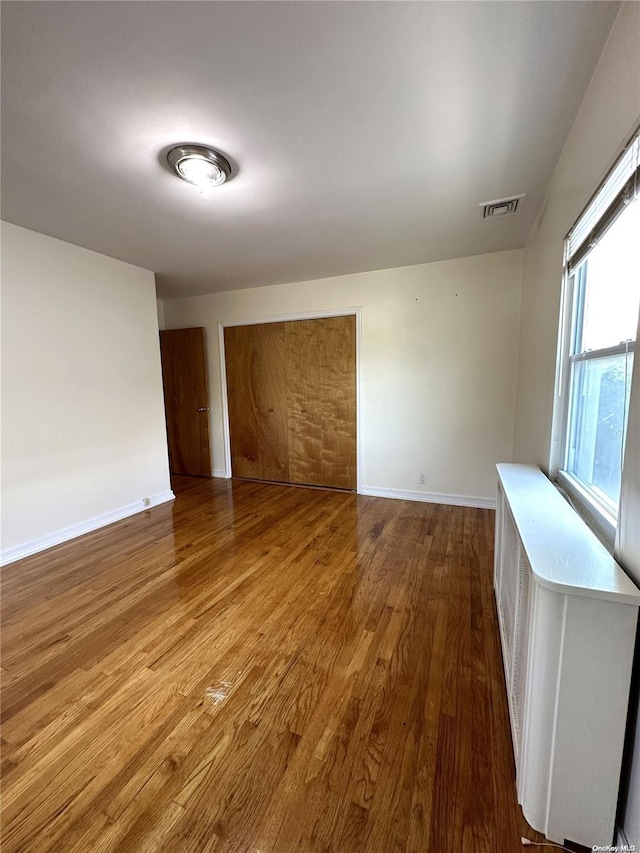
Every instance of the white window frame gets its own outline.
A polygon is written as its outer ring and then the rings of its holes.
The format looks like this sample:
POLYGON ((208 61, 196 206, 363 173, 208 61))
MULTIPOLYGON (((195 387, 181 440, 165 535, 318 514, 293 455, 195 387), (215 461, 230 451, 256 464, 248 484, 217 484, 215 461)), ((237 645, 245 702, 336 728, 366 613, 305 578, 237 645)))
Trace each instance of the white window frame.
POLYGON ((568 470, 569 442, 569 424, 572 407, 572 390, 571 375, 573 366, 576 361, 599 357, 605 353, 600 350, 572 355, 571 351, 578 332, 577 323, 578 306, 576 296, 578 271, 566 277, 566 308, 565 329, 561 358, 561 370, 558 395, 561 415, 561 422, 559 456, 557 464, 557 482, 567 493, 580 511, 606 542, 612 544, 615 538, 617 519, 616 513, 607 507, 604 501, 598 502, 592 494, 590 488, 568 470))
MULTIPOLYGON (((558 355, 558 368, 556 374, 556 399, 554 409, 555 441, 552 436, 552 458, 551 473, 576 507, 604 542, 612 548, 615 540, 618 514, 616 507, 605 494, 598 495, 596 490, 584 483, 574 474, 568 471, 569 448, 569 430, 572 407, 572 371, 576 363, 622 354, 635 353, 635 341, 624 341, 614 346, 594 350, 578 351, 578 336, 582 331, 584 305, 578 297, 582 288, 581 277, 585 271, 584 262, 588 260, 588 254, 581 259, 573 270, 570 266, 569 252, 572 236, 571 231, 565 241, 565 255, 558 355)), ((624 153, 616 161, 611 171, 594 194, 594 198, 605 189, 611 177, 619 167, 624 153)), ((631 146, 638 146, 638 131, 624 150, 628 152, 631 146)), ((589 212, 591 201, 577 221, 577 228, 589 212)), ((594 226, 601 220, 595 219, 594 226)), ((640 204, 640 198, 633 202, 640 204)))

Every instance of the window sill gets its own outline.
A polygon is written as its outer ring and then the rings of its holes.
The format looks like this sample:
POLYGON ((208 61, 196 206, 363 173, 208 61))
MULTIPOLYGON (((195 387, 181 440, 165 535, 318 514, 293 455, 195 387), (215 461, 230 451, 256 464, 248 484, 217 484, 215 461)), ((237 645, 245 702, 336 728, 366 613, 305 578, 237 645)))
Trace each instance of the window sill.
POLYGON ((618 519, 594 501, 590 494, 584 489, 578 481, 565 471, 559 470, 556 483, 567 495, 575 509, 589 527, 598 537, 610 553, 613 553, 618 519))

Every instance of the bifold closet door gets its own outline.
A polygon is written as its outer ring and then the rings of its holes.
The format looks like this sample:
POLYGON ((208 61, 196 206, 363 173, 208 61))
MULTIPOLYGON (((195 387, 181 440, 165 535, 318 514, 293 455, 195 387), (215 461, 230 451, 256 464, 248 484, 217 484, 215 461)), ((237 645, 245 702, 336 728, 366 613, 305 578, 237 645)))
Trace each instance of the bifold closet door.
POLYGON ((225 351, 231 445, 233 476, 348 489, 356 489, 356 403, 355 316, 331 318, 225 328, 225 351))
POLYGON ((285 323, 264 324, 225 328, 225 352, 232 461, 233 476, 285 482, 289 481, 287 418, 285 323))
POLYGON ((340 317, 290 322, 286 324, 288 442, 289 446, 290 482, 350 489, 356 489, 356 402, 355 315, 340 317))

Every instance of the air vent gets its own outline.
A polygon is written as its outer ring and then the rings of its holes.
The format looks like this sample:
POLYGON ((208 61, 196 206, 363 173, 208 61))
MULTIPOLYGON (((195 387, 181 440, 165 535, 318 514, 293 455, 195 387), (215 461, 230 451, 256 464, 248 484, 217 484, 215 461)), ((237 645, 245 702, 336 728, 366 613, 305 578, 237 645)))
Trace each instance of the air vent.
POLYGON ((488 201, 480 204, 482 219, 495 219, 513 215, 521 208, 525 195, 524 193, 516 196, 488 201))

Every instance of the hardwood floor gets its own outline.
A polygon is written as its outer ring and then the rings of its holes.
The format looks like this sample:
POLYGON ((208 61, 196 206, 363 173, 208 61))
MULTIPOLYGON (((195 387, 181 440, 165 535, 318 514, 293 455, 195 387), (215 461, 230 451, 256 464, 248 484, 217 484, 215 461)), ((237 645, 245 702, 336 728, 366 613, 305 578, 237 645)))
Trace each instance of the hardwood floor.
POLYGON ((520 835, 543 840, 526 826, 516 803, 512 754, 492 594, 493 512, 246 482, 176 478, 176 501, 2 569, 3 660, 3 853, 112 851, 262 853, 364 853, 467 851, 479 853, 521 851, 520 835))

